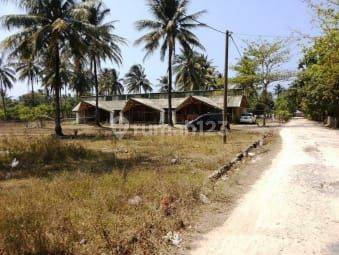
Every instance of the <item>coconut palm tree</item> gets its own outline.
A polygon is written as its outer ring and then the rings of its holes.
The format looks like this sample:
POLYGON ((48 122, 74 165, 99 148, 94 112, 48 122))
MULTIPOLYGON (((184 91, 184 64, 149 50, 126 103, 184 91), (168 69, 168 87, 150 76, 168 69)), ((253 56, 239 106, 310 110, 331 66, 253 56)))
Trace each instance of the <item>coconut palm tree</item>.
POLYGON ((20 59, 16 67, 16 71, 18 75, 18 79, 22 81, 27 80, 28 83, 31 87, 31 99, 32 101, 31 106, 35 106, 34 91, 34 83, 37 83, 41 74, 41 70, 40 65, 31 57, 27 57, 29 58, 20 59))
POLYGON ((142 89, 145 93, 153 91, 151 83, 147 77, 145 73, 145 69, 139 64, 140 65, 133 65, 125 76, 125 78, 124 82, 126 86, 129 93, 138 93, 142 94, 142 89))
POLYGON ((115 70, 117 69, 109 69, 105 68, 102 72, 99 80, 100 92, 101 94, 112 95, 120 95, 124 92, 123 79, 119 78, 119 73, 115 70))
POLYGON ((188 91, 199 90, 204 86, 201 73, 201 67, 199 63, 199 54, 191 50, 182 50, 182 53, 180 55, 176 55, 174 59, 174 72, 176 75, 176 83, 178 90, 183 91, 188 91))
POLYGON ((178 90, 182 91, 203 90, 208 90, 215 89, 216 87, 218 75, 216 71, 214 66, 212 66, 212 61, 209 60, 207 56, 198 53, 191 50, 182 50, 181 54, 175 56, 174 63, 174 73, 176 73, 176 85, 178 86, 178 90))
POLYGON ((279 98, 281 94, 285 91, 284 87, 280 84, 276 84, 278 85, 275 85, 274 90, 274 94, 279 98))
POLYGON ((84 68, 85 64, 85 59, 81 57, 75 57, 74 62, 71 66, 71 75, 70 79, 69 84, 71 90, 75 91, 76 95, 78 99, 82 96, 87 93, 90 93, 92 87, 93 89, 93 86, 94 88, 92 75, 90 71, 84 68))
POLYGON ((150 11, 154 18, 153 20, 141 20, 136 23, 136 27, 139 31, 148 30, 146 34, 137 40, 134 44, 144 44, 144 48, 146 52, 145 58, 156 51, 160 46, 160 52, 161 60, 164 60, 167 51, 168 59, 168 115, 169 125, 173 127, 172 114, 172 66, 173 54, 174 56, 177 43, 179 43, 183 48, 188 49, 194 46, 203 49, 203 47, 196 36, 191 31, 192 29, 203 25, 193 21, 197 19, 205 12, 202 11, 189 15, 187 11, 187 7, 190 1, 188 0, 148 0, 150 11))
POLYGON ((218 88, 217 82, 219 77, 220 77, 220 74, 213 65, 213 61, 209 59, 207 55, 201 54, 198 61, 200 66, 201 72, 200 72, 203 82, 202 90, 213 90, 218 88))
POLYGON ((60 100, 60 90, 62 85, 60 73, 61 61, 61 55, 66 51, 71 51, 73 55, 83 55, 86 51, 86 45, 85 36, 95 39, 92 35, 96 33, 96 29, 92 26, 85 22, 75 16, 74 12, 76 5, 73 0, 55 0, 45 1, 17 0, 18 6, 23 9, 26 13, 22 14, 6 15, 1 18, 1 22, 8 30, 15 29, 19 30, 15 34, 8 37, 2 42, 2 47, 11 51, 11 56, 16 57, 28 49, 33 58, 39 58, 39 56, 48 56, 48 61, 43 61, 43 68, 52 70, 54 75, 52 89, 54 93, 55 115, 55 134, 62 136, 60 100))
POLYGON ((94 27, 96 32, 91 36, 87 38, 89 43, 89 48, 88 53, 90 61, 91 69, 93 73, 94 83, 95 87, 96 105, 95 117, 97 126, 100 126, 99 103, 99 92, 98 69, 100 69, 100 65, 101 61, 105 60, 109 60, 113 62, 118 65, 122 64, 122 59, 121 52, 119 44, 125 43, 124 39, 114 34, 113 35, 114 26, 114 22, 105 23, 105 19, 110 13, 110 9, 105 8, 104 4, 100 1, 87 0, 81 5, 81 9, 86 11, 85 15, 86 21, 94 27))
POLYGON ((6 102, 5 98, 6 96, 6 91, 13 88, 13 84, 15 81, 15 72, 11 66, 5 63, 4 62, 4 56, 0 57, 0 92, 2 100, 2 104, 4 113, 5 119, 7 119, 6 102))
POLYGON ((158 79, 159 84, 158 85, 160 94, 161 93, 168 93, 168 76, 166 75, 167 76, 163 76, 158 79))

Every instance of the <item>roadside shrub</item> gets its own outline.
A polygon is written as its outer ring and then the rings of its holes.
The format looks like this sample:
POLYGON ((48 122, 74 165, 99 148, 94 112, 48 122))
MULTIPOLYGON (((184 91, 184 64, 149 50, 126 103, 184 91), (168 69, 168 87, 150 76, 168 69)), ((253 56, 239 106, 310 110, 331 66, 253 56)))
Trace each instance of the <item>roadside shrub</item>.
POLYGON ((275 106, 275 111, 276 117, 280 120, 278 121, 285 122, 289 120, 289 119, 293 117, 291 107, 286 97, 283 95, 277 99, 275 106))
POLYGON ((0 120, 4 120, 5 119, 5 115, 3 110, 1 108, 0 111, 0 120))
POLYGON ((53 113, 53 109, 51 105, 48 105, 42 104, 32 108, 25 106, 17 106, 18 110, 17 108, 19 119, 22 121, 28 121, 45 120, 51 117, 53 113))
POLYGON ((278 121, 285 122, 286 122, 292 118, 294 116, 291 113, 285 110, 279 110, 281 111, 276 111, 276 117, 280 120, 278 121))

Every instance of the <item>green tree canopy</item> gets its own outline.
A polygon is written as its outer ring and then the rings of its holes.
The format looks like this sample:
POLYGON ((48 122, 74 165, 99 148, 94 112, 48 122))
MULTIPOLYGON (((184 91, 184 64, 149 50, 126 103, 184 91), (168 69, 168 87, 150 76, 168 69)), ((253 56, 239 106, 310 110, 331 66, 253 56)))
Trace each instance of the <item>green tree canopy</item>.
POLYGON ((215 68, 212 64, 212 61, 208 60, 208 57, 204 55, 191 50, 182 50, 181 54, 175 56, 174 63, 174 72, 176 75, 176 83, 178 90, 183 91, 204 90, 215 89, 217 86, 217 82, 218 74, 215 68))
MULTIPOLYGON (((265 106, 265 112, 267 112, 269 107, 270 102, 268 88, 272 83, 286 78, 286 73, 281 70, 281 65, 289 59, 289 51, 286 49, 285 42, 280 40, 271 42, 264 40, 265 41, 250 42, 244 52, 244 56, 234 68, 236 70, 237 74, 233 80, 242 84, 250 95, 255 95, 258 88, 261 89, 262 93, 258 98, 265 106)), ((264 119, 264 125, 266 124, 265 117, 264 119)))
POLYGON ((139 65, 133 65, 125 76, 124 82, 128 91, 128 93, 139 93, 141 94, 143 90, 145 93, 153 91, 151 83, 147 77, 144 67, 142 65, 138 64, 139 65))
POLYGON ((205 11, 196 12, 192 14, 188 14, 188 8, 189 0, 148 0, 148 5, 154 20, 141 20, 136 23, 136 27, 139 31, 148 30, 147 33, 136 41, 136 45, 143 44, 146 52, 145 58, 160 48, 160 52, 161 60, 164 60, 167 52, 168 58, 168 121, 170 126, 173 126, 172 113, 172 79, 173 81, 172 72, 172 63, 174 54, 176 49, 176 45, 181 45, 181 47, 187 50, 195 47, 203 49, 203 47, 196 36, 190 31, 193 29, 205 25, 198 24, 193 21, 200 17, 205 11))
POLYGON ((100 93, 104 95, 119 95, 123 94, 124 91, 123 80, 122 78, 119 78, 119 74, 116 69, 111 69, 105 68, 101 73, 99 79, 99 83, 100 93))

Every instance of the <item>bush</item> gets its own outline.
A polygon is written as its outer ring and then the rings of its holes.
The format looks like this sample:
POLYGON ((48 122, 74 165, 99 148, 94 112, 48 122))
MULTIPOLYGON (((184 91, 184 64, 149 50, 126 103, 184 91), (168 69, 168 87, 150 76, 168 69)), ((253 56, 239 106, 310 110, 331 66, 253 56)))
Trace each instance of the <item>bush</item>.
POLYGON ((285 110, 279 110, 281 111, 276 111, 276 117, 281 121, 286 122, 291 118, 292 118, 293 115, 289 112, 285 110))
POLYGON ((0 120, 5 120, 5 115, 3 110, 1 108, 0 113, 0 120))
POLYGON ((293 113, 291 111, 293 110, 291 110, 289 102, 285 96, 282 96, 277 99, 275 106, 275 114, 277 118, 281 121, 285 122, 289 120, 289 119, 293 117, 293 113))
POLYGON ((43 104, 32 108, 26 106, 18 105, 17 108, 18 116, 21 121, 30 121, 45 120, 52 116, 53 112, 53 108, 49 105, 47 105, 43 104))

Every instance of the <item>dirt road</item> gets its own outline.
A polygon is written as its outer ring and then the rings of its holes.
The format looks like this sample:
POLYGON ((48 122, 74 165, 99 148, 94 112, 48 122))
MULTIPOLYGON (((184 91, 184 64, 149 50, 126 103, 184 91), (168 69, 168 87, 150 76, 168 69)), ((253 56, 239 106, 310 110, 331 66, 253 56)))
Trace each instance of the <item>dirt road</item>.
POLYGON ((282 148, 263 175, 246 195, 241 200, 228 219, 222 226, 205 235, 196 245, 197 249, 192 251, 191 255, 249 255, 253 254, 264 255, 286 254, 297 255, 304 254, 339 255, 339 131, 329 130, 315 123, 302 119, 295 119, 282 129, 280 133, 283 141, 282 148))

